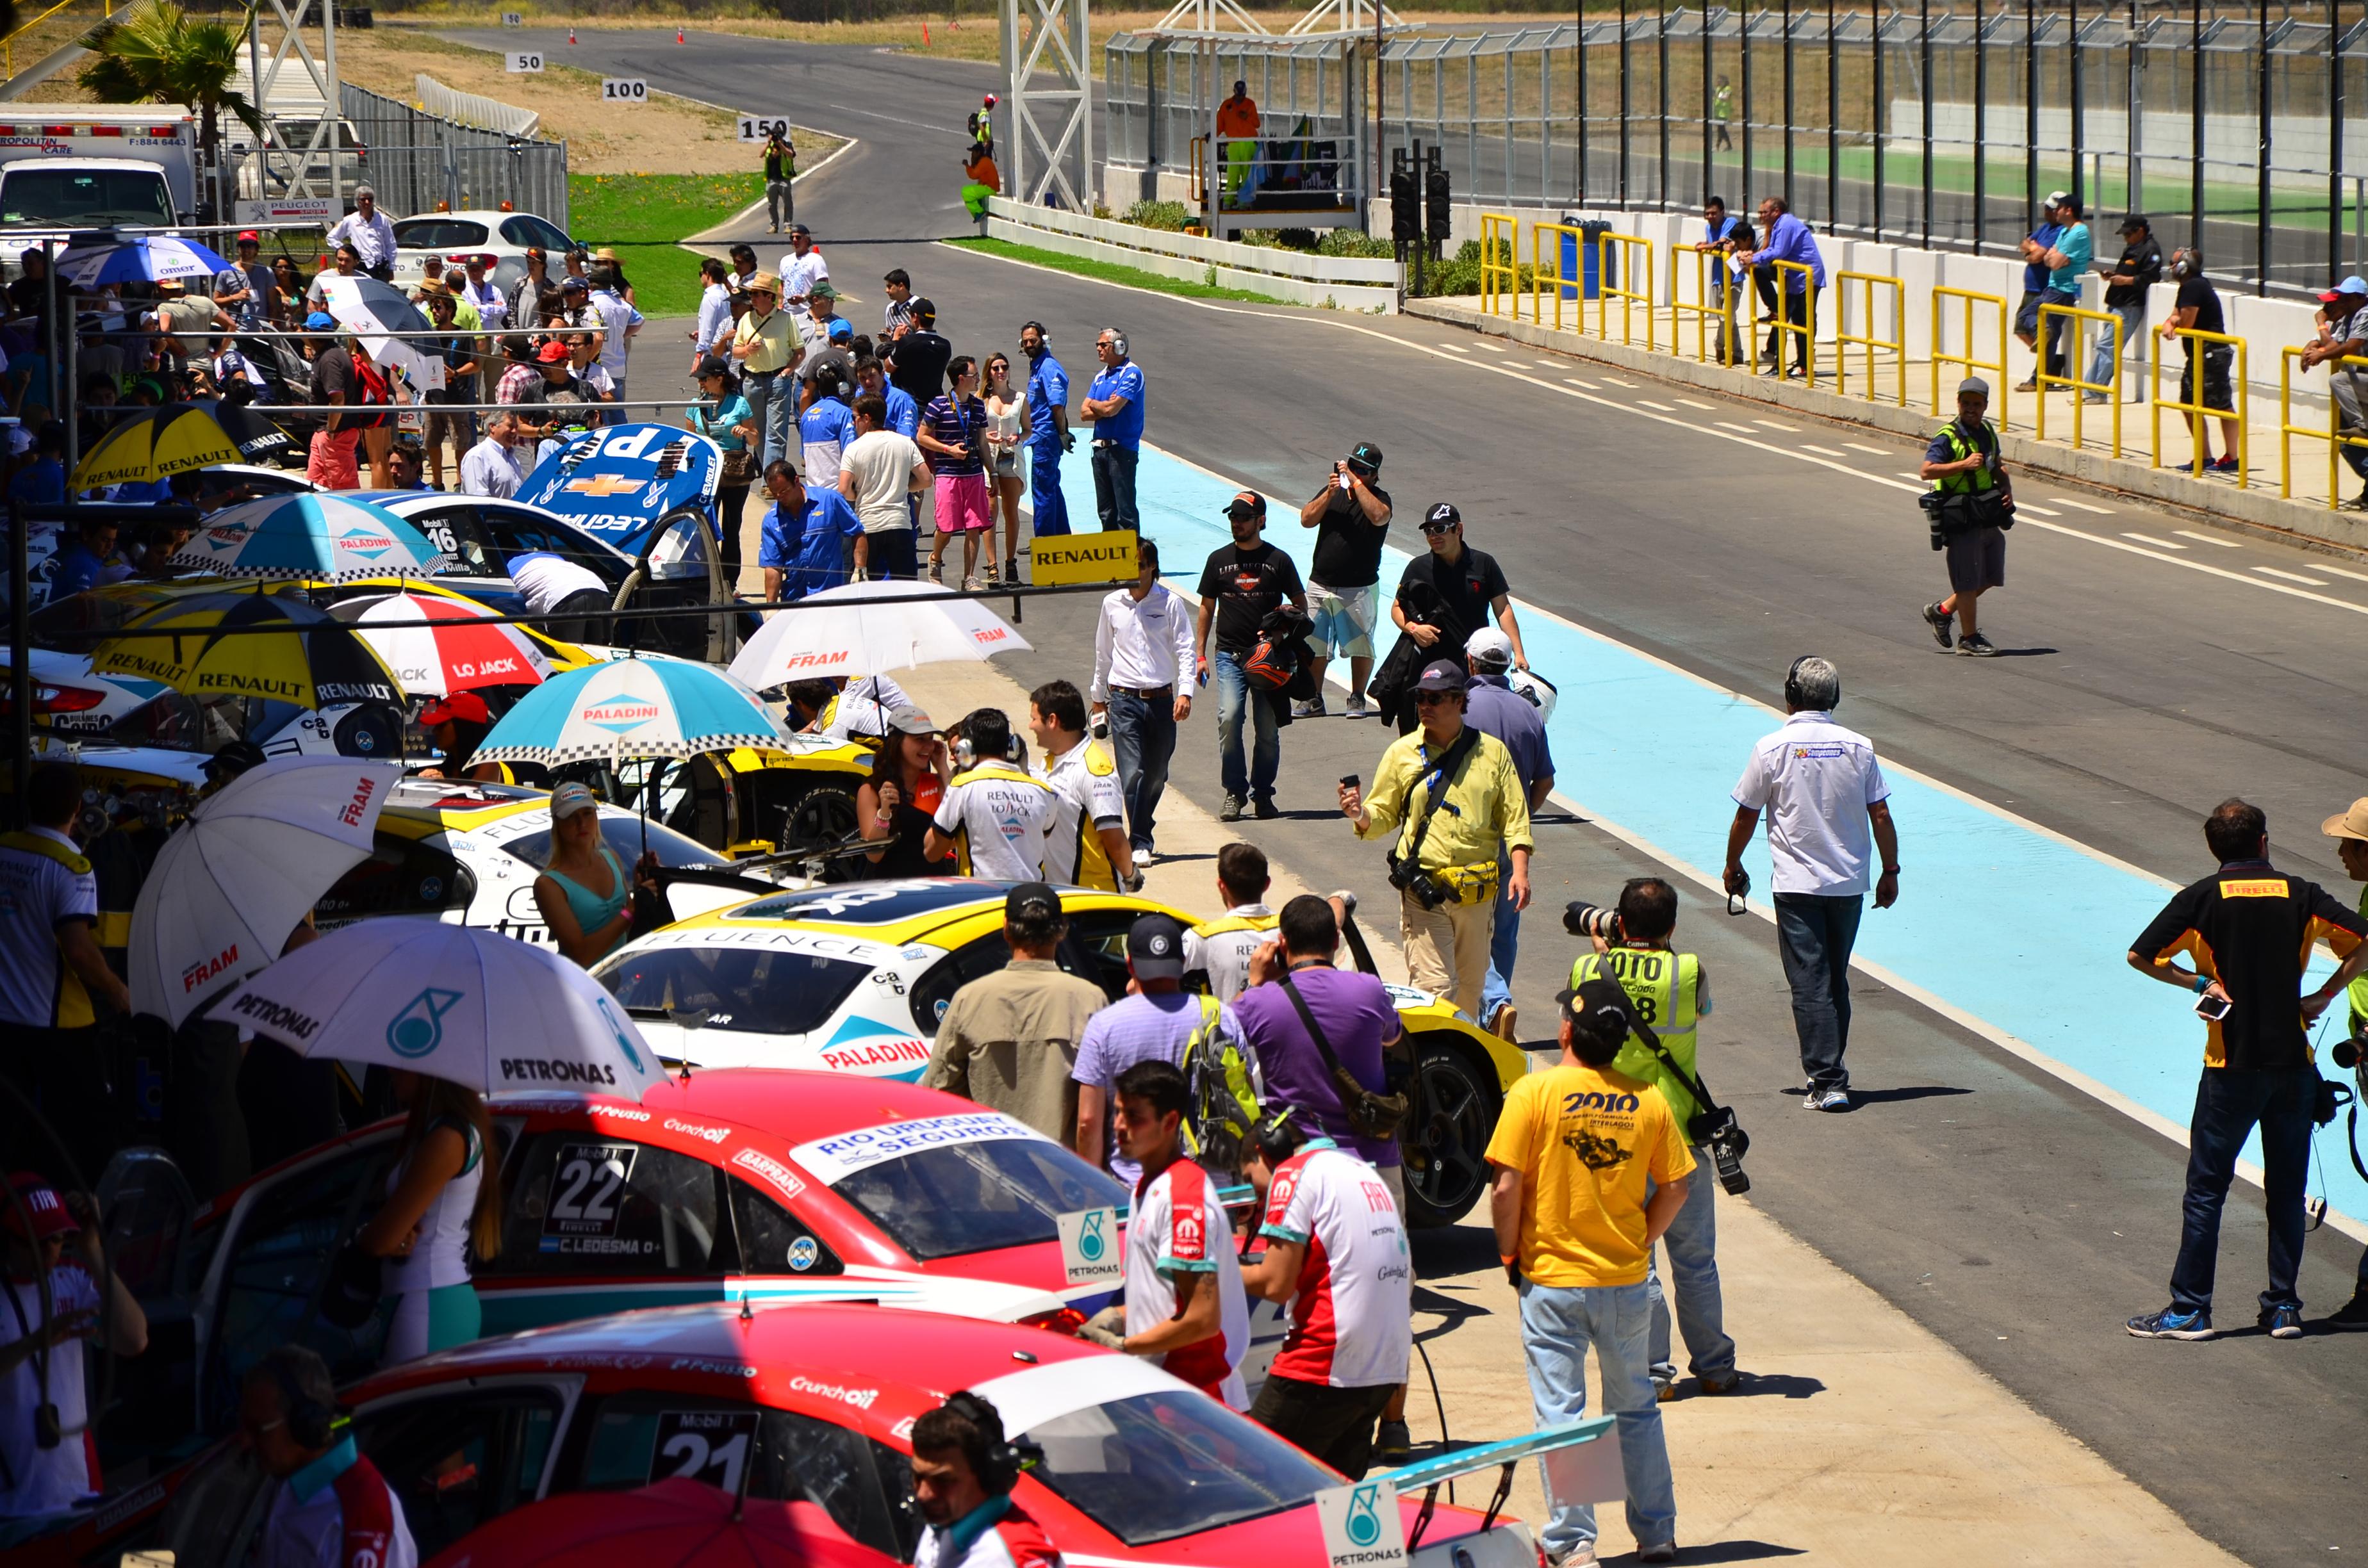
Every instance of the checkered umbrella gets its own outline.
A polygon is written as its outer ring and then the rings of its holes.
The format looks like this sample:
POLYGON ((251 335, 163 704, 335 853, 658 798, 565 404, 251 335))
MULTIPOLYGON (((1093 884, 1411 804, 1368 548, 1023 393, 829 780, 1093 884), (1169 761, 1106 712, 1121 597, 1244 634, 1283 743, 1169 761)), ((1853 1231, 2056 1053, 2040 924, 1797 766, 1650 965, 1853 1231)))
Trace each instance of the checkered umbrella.
POLYGON ((683 660, 632 658, 597 665, 553 677, 526 696, 495 724, 473 755, 476 761, 524 761, 553 766, 577 761, 687 757, 736 747, 781 748, 788 738, 755 691, 723 671, 683 660))

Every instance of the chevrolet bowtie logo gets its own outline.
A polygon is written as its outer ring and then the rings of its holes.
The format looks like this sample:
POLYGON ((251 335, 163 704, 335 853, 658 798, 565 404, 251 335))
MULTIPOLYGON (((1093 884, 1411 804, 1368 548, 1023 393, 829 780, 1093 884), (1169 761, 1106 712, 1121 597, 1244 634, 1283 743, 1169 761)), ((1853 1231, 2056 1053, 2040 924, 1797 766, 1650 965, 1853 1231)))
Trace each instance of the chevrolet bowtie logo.
POLYGON ((571 480, 564 485, 565 491, 602 497, 638 490, 645 481, 620 475, 602 475, 571 480))

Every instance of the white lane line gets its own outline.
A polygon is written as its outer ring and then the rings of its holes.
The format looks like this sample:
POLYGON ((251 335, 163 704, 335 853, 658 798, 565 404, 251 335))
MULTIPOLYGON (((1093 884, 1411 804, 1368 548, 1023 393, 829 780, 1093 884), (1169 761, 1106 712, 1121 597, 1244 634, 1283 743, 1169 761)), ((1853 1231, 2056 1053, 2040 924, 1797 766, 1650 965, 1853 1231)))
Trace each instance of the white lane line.
POLYGON ((2115 515, 2112 508, 2092 505, 2085 502, 2058 496, 2059 504, 2097 515, 2105 516, 2115 515))
POLYGON ((2124 531, 2121 537, 2160 549, 2181 551, 2187 549, 2185 545, 2143 533, 2124 531))
POLYGON ((1747 437, 1756 437, 1758 433, 1748 426, 1729 422, 1715 422, 1715 428, 1735 432, 1747 437))
POLYGON ((1889 457, 1893 455, 1889 450, 1856 442, 1844 441, 1841 445, 1850 449, 1878 457, 1889 457))
POLYGON ((1640 384, 1606 375, 1602 378, 1612 384, 1634 389, 1640 384))
POLYGON ((1648 400, 1635 400, 1638 406, 1655 410, 1664 413, 1676 413, 1675 409, 1667 404, 1652 402, 1648 400))
POLYGON ((2170 530, 2179 537, 2221 548, 2235 550, 2242 548, 2238 543, 2182 528, 2170 530))
POLYGON ((1755 418, 1752 423, 1768 428, 1790 432, 1798 432, 1801 427, 1792 425, 1762 418, 1755 418))
POLYGON ((1476 340, 1476 346, 1497 353, 1503 353, 1507 351, 1503 347, 1495 343, 1485 337, 1476 340))
POLYGON ((1674 401, 1681 404, 1702 410, 1715 411, 1718 405, 1689 398, 1679 396, 1674 401))
POLYGON ((1452 343, 1440 343, 1438 347, 1444 349, 1460 354, 1469 352, 1468 347, 1452 343))
POLYGON ((2326 572, 2332 575, 2342 577, 2360 582, 2368 583, 2368 574, 2362 574, 2331 566, 2320 566, 2314 569, 2326 572))
POLYGON ((2264 566, 2254 566, 2254 572, 2310 586, 2328 586, 2327 580, 2264 566))
POLYGON ((2018 503, 2016 510, 2020 513, 2029 513, 2045 517, 2055 517, 2062 515, 2048 508, 2026 502, 2018 503))
POLYGON ((1543 369, 1559 370, 1565 367, 1559 362, 1542 359, 1532 361, 1532 363, 1543 369))
POLYGON ((1903 480, 1912 482, 1920 486, 1926 483, 1918 473, 1902 472, 1898 477, 1903 480))
POLYGON ((1575 377, 1566 377, 1565 380, 1569 384, 1579 387, 1590 392, 1597 392, 1600 390, 1596 384, 1575 377))
POLYGON ((1821 455, 1839 459, 1844 457, 1844 453, 1833 449, 1804 443, 1803 443, 1802 449, 1821 455))

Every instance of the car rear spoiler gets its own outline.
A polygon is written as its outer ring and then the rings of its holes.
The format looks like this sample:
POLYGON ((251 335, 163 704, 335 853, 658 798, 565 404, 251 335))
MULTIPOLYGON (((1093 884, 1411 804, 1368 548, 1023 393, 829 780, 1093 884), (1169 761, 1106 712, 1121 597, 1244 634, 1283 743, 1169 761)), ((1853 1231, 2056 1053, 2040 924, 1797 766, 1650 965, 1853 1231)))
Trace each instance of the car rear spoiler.
POLYGON ((1418 1489, 1424 1494, 1421 1509, 1406 1542, 1409 1553, 1417 1548, 1433 1516, 1440 1485, 1457 1477, 1484 1471, 1493 1467, 1499 1470, 1497 1484, 1480 1528, 1484 1530, 1492 1528, 1510 1494, 1517 1464, 1523 1460, 1595 1441, 1612 1428, 1615 1417, 1605 1415, 1540 1430, 1513 1438, 1464 1446, 1419 1461, 1369 1474, 1368 1479, 1389 1480, 1402 1495, 1418 1489))

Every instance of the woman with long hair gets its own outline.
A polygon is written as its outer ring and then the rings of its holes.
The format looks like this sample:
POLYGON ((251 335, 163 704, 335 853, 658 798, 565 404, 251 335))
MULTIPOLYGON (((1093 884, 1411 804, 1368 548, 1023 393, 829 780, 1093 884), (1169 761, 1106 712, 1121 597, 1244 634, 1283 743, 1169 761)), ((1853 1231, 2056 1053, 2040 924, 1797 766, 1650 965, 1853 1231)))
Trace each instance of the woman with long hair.
POLYGON ((283 255, 274 260, 271 269, 273 286, 270 312, 273 325, 285 329, 302 321, 307 312, 304 301, 309 281, 290 256, 283 255))
POLYGON ((952 769, 945 742, 926 714, 914 708, 883 710, 886 731, 881 749, 873 757, 871 776, 857 787, 856 801, 860 838, 881 846, 868 855, 867 878, 898 879, 953 873, 951 858, 932 862, 925 858, 922 845, 952 769))
POLYGON ((550 859, 531 888, 536 903, 562 954, 587 970, 626 939, 632 925, 632 895, 638 884, 656 888, 649 873, 655 860, 648 856, 632 876, 604 840, 597 801, 585 784, 570 781, 558 786, 550 798, 552 830, 550 859))
POLYGON ((952 358, 945 370, 949 392, 934 399, 924 411, 915 437, 936 477, 935 528, 928 572, 930 582, 942 582, 942 560, 950 539, 959 536, 964 544, 961 583, 965 591, 980 591, 985 585, 975 575, 981 534, 992 528, 985 474, 987 412, 977 393, 978 377, 975 358, 966 355, 952 358))
POLYGON ((700 360, 695 374, 704 403, 690 404, 685 421, 687 427, 715 441, 723 454, 716 503, 721 539, 723 591, 728 597, 737 594, 742 562, 742 517, 745 501, 756 475, 752 441, 759 435, 754 412, 727 360, 712 354, 700 360))
POLYGON ((391 1367, 480 1336, 482 1308, 471 1280, 466 1254, 472 1245, 481 1261, 497 1256, 501 1244, 499 1156, 487 1108, 477 1092, 450 1081, 396 1068, 391 1074, 393 1094, 408 1113, 386 1201, 356 1238, 359 1251, 383 1259, 383 1290, 392 1308, 381 1365, 391 1367))
MULTIPOLYGON (((1024 383, 1015 389, 1007 355, 997 351, 986 359, 985 403, 989 421, 986 440, 989 460, 990 506, 999 503, 1004 527, 1001 580, 1006 586, 1019 585, 1019 504, 1024 483, 1023 449, 1032 429, 1032 415, 1024 383)), ((998 576, 990 522, 986 583, 996 586, 998 576)))

